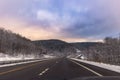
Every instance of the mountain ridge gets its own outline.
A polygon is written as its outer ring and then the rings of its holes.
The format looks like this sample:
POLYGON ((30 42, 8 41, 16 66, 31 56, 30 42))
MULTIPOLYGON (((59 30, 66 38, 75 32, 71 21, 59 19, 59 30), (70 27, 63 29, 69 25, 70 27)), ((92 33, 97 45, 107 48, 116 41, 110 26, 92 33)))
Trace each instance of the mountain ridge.
POLYGON ((83 50, 96 45, 98 44, 102 44, 99 42, 80 42, 70 43, 57 39, 51 39, 47 40, 39 40, 33 41, 34 44, 41 47, 45 48, 47 50, 46 53, 51 54, 56 54, 56 52, 58 56, 59 54, 62 55, 60 54, 64 55, 75 54, 78 52, 76 50, 78 49, 82 51, 83 50))

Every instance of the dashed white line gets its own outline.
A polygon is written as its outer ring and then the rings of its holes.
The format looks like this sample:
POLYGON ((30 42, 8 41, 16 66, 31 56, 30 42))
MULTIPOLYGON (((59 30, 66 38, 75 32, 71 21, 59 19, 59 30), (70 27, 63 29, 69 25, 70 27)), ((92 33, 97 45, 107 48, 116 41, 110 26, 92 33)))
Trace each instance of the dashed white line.
POLYGON ((50 68, 47 68, 39 74, 41 76, 46 73, 49 69, 50 68))
MULTIPOLYGON (((47 72, 50 68, 47 68, 38 75, 41 76, 47 72)), ((56 64, 60 62, 56 61, 55 64, 56 62, 56 64)))
POLYGON ((72 60, 71 59, 72 62, 86 69, 90 71, 98 76, 103 77, 101 76, 104 76, 99 73, 83 65, 72 60))

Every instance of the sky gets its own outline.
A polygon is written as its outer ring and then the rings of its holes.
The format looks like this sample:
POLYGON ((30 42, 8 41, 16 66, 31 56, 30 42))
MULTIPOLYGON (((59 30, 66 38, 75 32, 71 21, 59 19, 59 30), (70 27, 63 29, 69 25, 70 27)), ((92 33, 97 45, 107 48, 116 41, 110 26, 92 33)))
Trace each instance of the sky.
POLYGON ((21 34, 23 36, 32 40, 36 40, 53 39, 59 39, 64 40, 69 42, 73 42, 100 41, 106 37, 111 36, 117 36, 120 32, 120 0, 0 0, 0 27, 10 30, 15 33, 21 34))

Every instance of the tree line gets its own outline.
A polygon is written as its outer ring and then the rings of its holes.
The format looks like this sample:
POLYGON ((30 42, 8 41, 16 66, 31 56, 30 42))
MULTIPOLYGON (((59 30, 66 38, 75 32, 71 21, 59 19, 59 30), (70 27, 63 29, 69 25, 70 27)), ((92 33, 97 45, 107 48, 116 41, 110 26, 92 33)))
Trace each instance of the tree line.
POLYGON ((46 49, 48 54, 52 54, 56 56, 67 56, 71 54, 75 54, 76 52, 76 51, 75 47, 71 44, 61 40, 55 39, 52 39, 48 40, 42 40, 34 41, 35 44, 42 47, 46 49))
POLYGON ((112 64, 115 64, 120 65, 120 39, 118 38, 106 37, 104 40, 104 42, 98 45, 96 45, 92 47, 90 47, 90 48, 83 51, 83 55, 86 56, 87 61, 88 60, 100 62, 112 64))
POLYGON ((32 41, 18 34, 16 34, 12 32, 9 30, 5 30, 4 28, 0 28, 0 53, 9 54, 9 55, 13 55, 24 54, 22 55, 26 54, 24 55, 28 54, 32 54, 39 55, 43 53, 44 53, 45 50, 42 48, 38 46, 33 43, 32 42, 32 41))

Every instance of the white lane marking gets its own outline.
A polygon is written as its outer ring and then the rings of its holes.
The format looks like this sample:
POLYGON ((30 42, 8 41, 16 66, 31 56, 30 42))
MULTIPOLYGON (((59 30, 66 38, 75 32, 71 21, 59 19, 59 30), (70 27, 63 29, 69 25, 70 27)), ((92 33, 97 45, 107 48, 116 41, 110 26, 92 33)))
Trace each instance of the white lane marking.
MULTIPOLYGON (((41 76, 47 72, 50 68, 47 68, 39 74, 41 76)), ((56 61, 56 64, 60 62, 56 61)))
POLYGON ((104 76, 99 73, 83 65, 72 60, 71 59, 72 62, 86 69, 90 71, 98 76, 103 77, 101 76, 104 76))
POLYGON ((41 76, 46 73, 49 69, 50 68, 47 68, 39 74, 41 76))
POLYGON ((36 62, 40 62, 45 61, 50 59, 44 59, 42 60, 36 60, 24 62, 14 63, 2 65, 0 65, 0 69, 2 67, 6 67, 19 65, 31 63, 36 62))

